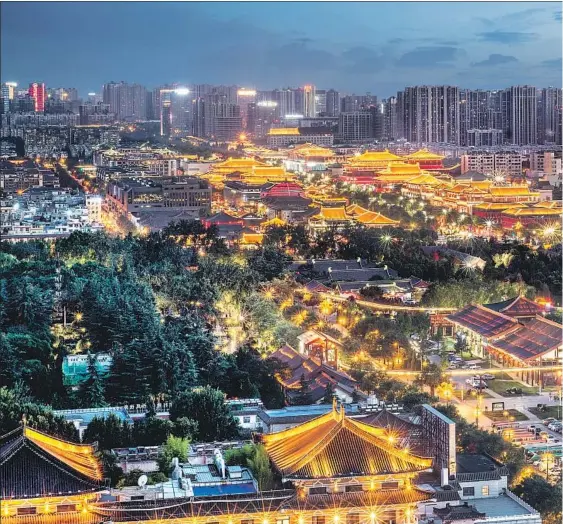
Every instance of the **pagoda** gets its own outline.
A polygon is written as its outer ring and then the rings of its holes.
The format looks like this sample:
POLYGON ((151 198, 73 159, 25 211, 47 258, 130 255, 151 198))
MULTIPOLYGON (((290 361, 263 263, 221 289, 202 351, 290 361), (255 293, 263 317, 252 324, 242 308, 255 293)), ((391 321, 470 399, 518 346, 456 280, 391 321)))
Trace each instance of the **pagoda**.
POLYGON ((92 522, 91 505, 96 503, 99 499, 101 492, 107 489, 102 480, 102 468, 96 456, 94 446, 67 442, 29 427, 25 424, 0 437, 0 500, 1 512, 0 521, 4 524, 23 522, 22 518, 34 518, 33 522, 51 522, 55 523, 78 522, 92 522))

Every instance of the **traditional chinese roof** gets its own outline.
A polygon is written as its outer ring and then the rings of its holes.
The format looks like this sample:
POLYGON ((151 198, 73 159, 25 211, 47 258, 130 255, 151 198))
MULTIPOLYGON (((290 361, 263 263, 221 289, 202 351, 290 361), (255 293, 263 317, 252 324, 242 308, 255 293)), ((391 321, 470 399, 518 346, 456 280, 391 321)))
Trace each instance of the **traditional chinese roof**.
POLYGON ((338 221, 346 221, 350 220, 346 213, 346 209, 343 207, 324 207, 324 206, 320 208, 319 213, 311 218, 313 220, 338 221))
POLYGON ((282 176, 286 176, 286 172, 283 167, 269 166, 254 166, 252 172, 254 176, 261 177, 282 176))
POLYGON ((407 185, 419 185, 434 186, 443 185, 444 181, 440 180, 434 176, 429 174, 424 173, 407 181, 407 185))
POLYGON ((428 149, 421 149, 406 156, 402 157, 409 160, 432 161, 442 161, 445 157, 442 155, 430 152, 428 149))
POLYGON ((242 235, 240 242, 241 244, 252 245, 258 245, 262 244, 263 239, 264 235, 262 233, 248 232, 244 232, 242 235))
POLYGON ((63 495, 97 491, 101 490, 102 471, 101 466, 94 454, 94 449, 91 445, 71 443, 61 440, 23 425, 0 438, 0 499, 36 498, 47 495, 63 495))
POLYGON ((448 320, 469 330, 485 338, 491 338, 500 336, 516 330, 520 325, 516 320, 506 315, 497 312, 480 305, 470 305, 452 314, 447 316, 448 320))
POLYGON ((562 325, 546 319, 542 317, 537 317, 523 324, 516 330, 489 345, 494 349, 499 350, 522 361, 534 360, 542 356, 563 346, 561 335, 563 327, 562 325))
POLYGON ((289 154, 292 158, 293 156, 306 158, 310 157, 321 158, 331 158, 335 156, 335 154, 332 150, 318 146, 313 144, 308 143, 296 146, 289 154))
POLYGON ((368 212, 369 210, 360 206, 360 205, 356 204, 352 204, 346 208, 346 213, 351 216, 358 216, 368 212))
POLYGON ((468 505, 466 501, 465 504, 460 506, 452 506, 448 503, 445 508, 434 508, 433 511, 442 521, 445 524, 456 521, 465 520, 475 520, 484 518, 487 514, 479 512, 474 506, 468 505))
POLYGON ((239 218, 229 214, 225 212, 220 212, 204 220, 206 223, 219 225, 224 224, 242 224, 243 221, 239 218))
POLYGON ((486 304, 483 306, 511 317, 519 318, 530 317, 530 318, 542 313, 543 311, 542 307, 534 301, 530 300, 521 295, 501 302, 486 304))
POLYGON ((562 207, 562 201, 554 200, 547 201, 548 200, 539 202, 532 207, 537 208, 542 208, 557 209, 561 212, 563 208, 562 207))
POLYGON ((383 162, 402 161, 403 159, 399 156, 392 153, 387 149, 384 151, 368 151, 358 156, 351 157, 348 161, 351 164, 360 164, 374 162, 383 162))
POLYGON ((387 226, 399 224, 399 221, 389 218, 385 216, 380 213, 371 211, 368 211, 364 213, 356 216, 356 220, 363 225, 370 226, 374 225, 379 226, 387 226))
POLYGON ((562 212, 561 208, 544 208, 532 207, 512 208, 512 207, 502 212, 505 215, 518 217, 521 216, 560 216, 562 212))
POLYGON ((269 136, 287 136, 300 135, 300 133, 299 128, 271 128, 268 133, 269 136))
POLYGON ((252 158, 228 158, 227 160, 215 164, 211 167, 214 171, 225 170, 233 170, 231 171, 243 170, 248 171, 255 167, 268 167, 267 164, 258 161, 252 158))
POLYGON ((310 292, 326 292, 330 291, 330 288, 329 288, 320 282, 315 280, 310 280, 304 287, 305 289, 310 292))
POLYGON ((379 175, 412 175, 412 177, 417 176, 422 173, 419 164, 413 164, 401 162, 392 162, 394 163, 389 163, 385 169, 379 172, 379 175))
POLYGON ((532 193, 527 185, 516 185, 514 186, 507 186, 503 187, 493 186, 489 188, 490 194, 494 196, 539 196, 539 193, 532 193))
POLYGON ((525 207, 525 204, 521 203, 516 203, 494 202, 486 202, 472 207, 476 210, 493 211, 502 211, 507 209, 520 208, 525 207))
POLYGON ((325 478, 367 476, 419 472, 432 468, 432 459, 414 455, 403 449, 397 448, 390 443, 386 431, 345 416, 343 406, 338 412, 335 407, 329 413, 290 429, 276 433, 262 435, 261 439, 274 466, 287 478, 325 478))

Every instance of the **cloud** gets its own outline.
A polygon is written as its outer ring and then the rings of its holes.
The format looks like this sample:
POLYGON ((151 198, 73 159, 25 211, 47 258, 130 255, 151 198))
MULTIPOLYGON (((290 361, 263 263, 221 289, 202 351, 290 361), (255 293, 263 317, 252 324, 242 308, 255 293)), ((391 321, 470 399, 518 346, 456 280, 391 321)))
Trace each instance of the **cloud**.
POLYGON ((511 32, 495 30, 495 31, 477 33, 477 36, 480 37, 481 41, 505 44, 513 44, 530 42, 537 39, 538 35, 534 33, 515 32, 511 32))
POLYGON ((553 58, 555 59, 550 59, 542 61, 541 64, 542 66, 550 68, 558 68, 560 69, 560 71, 563 66, 563 59, 561 58, 553 58))
POLYGON ((402 67, 422 68, 425 67, 441 67, 449 65, 457 60, 463 53, 460 49, 450 46, 429 46, 425 47, 419 47, 402 55, 397 62, 397 66, 402 67))
POLYGON ((517 58, 513 56, 497 54, 491 54, 487 59, 479 62, 475 62, 470 65, 473 67, 490 67, 499 65, 504 64, 518 62, 517 58))
POLYGON ((365 46, 355 46, 342 53, 342 58, 345 63, 344 70, 346 73, 359 74, 371 74, 384 69, 387 63, 387 59, 383 54, 365 46))
POLYGON ((324 50, 312 48, 309 43, 300 40, 270 49, 267 54, 267 62, 277 69, 282 70, 305 71, 309 73, 315 71, 333 69, 336 65, 337 57, 330 52, 324 50))

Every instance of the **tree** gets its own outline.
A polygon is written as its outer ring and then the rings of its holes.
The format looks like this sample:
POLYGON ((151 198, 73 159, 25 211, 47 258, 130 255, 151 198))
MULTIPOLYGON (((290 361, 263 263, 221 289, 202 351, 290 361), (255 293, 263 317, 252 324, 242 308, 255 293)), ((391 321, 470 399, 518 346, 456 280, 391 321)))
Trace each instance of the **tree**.
POLYGON ((96 364, 96 356, 88 353, 88 377, 80 386, 79 396, 81 405, 86 408, 98 407, 102 407, 106 405, 104 394, 105 389, 104 384, 104 380, 100 373, 96 364))
POLYGON ((559 516, 559 523, 561 520, 562 504, 561 495, 561 485, 552 486, 542 477, 538 475, 533 475, 523 479, 520 483, 512 488, 515 494, 522 498, 526 502, 531 505, 542 514, 551 514, 559 516))
POLYGON ((302 374, 300 380, 300 385, 297 391, 297 393, 293 398, 291 403, 295 405, 309 405, 312 403, 312 399, 310 387, 310 382, 306 378, 304 374, 302 374))
POLYGON ((168 475, 170 471, 173 458, 178 458, 179 462, 186 462, 188 458, 190 441, 188 439, 176 437, 171 435, 167 439, 161 451, 157 460, 160 471, 168 475))
POLYGON ((322 400, 323 405, 324 404, 332 404, 335 393, 333 387, 332 382, 328 381, 326 386, 324 396, 322 400))
POLYGON ((283 272, 287 269, 292 259, 281 250, 273 246, 266 246, 250 256, 248 260, 249 267, 260 275, 263 280, 270 281, 281 276, 283 272))
POLYGON ((109 450, 121 447, 127 447, 132 444, 131 428, 127 422, 122 422, 116 414, 111 413, 106 417, 94 417, 88 425, 83 435, 83 441, 90 443, 97 442, 100 450, 109 450))
POLYGON ((416 382, 421 385, 425 385, 429 387, 431 396, 434 396, 435 391, 436 387, 437 387, 445 381, 445 377, 441 367, 435 364, 430 363, 422 370, 421 374, 417 377, 416 382))
POLYGON ((225 462, 229 465, 236 465, 248 467, 252 471, 253 476, 257 479, 260 491, 275 489, 276 481, 272 470, 270 466, 270 461, 267 453, 264 447, 258 444, 247 444, 241 448, 228 450, 225 455, 225 462))
POLYGON ((197 432, 194 436, 197 440, 205 442, 232 438, 238 436, 238 423, 231 413, 225 402, 224 394, 219 390, 208 385, 204 387, 182 392, 174 399, 170 411, 170 420, 175 421, 181 417, 188 417, 198 423, 197 432))

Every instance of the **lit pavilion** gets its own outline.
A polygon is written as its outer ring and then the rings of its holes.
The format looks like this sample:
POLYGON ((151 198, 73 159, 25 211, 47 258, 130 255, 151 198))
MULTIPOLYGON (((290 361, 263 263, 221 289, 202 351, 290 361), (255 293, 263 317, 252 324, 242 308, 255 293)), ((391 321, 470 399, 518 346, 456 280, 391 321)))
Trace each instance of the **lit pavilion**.
POLYGON ((405 156, 403 158, 405 162, 418 164, 422 169, 430 171, 439 171, 444 170, 443 161, 444 157, 445 156, 430 152, 428 149, 420 149, 420 150, 405 156))
POLYGON ((392 153, 388 150, 383 151, 368 151, 356 156, 350 157, 345 166, 345 172, 358 171, 367 171, 378 172, 386 168, 391 163, 404 163, 404 159, 401 157, 392 153))

